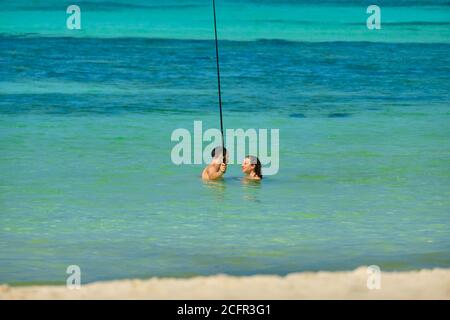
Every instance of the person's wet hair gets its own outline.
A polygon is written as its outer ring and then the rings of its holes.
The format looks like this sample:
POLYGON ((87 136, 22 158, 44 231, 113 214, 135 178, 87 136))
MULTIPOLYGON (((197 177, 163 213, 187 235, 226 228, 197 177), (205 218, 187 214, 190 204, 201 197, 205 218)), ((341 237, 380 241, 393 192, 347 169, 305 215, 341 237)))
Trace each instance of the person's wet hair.
POLYGON ((261 179, 263 178, 261 171, 262 170, 262 166, 260 160, 255 156, 247 155, 246 158, 250 159, 250 163, 254 165, 256 165, 255 166, 254 170, 256 175, 261 179))
POLYGON ((216 147, 211 151, 211 157, 213 158, 217 155, 215 154, 223 154, 223 156, 226 156, 227 154, 227 150, 228 149, 224 148, 223 149, 224 152, 222 153, 222 147, 220 146, 216 147))

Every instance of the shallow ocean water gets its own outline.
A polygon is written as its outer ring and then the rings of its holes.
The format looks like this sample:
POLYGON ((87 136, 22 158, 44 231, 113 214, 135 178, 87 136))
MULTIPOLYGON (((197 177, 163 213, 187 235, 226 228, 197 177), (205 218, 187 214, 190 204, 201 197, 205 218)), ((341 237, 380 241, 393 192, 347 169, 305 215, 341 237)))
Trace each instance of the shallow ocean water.
MULTIPOLYGON (((429 44, 422 38, 403 43, 345 41, 312 42, 276 40, 243 41, 239 38, 220 42, 221 54, 225 128, 276 128, 280 130, 280 169, 278 175, 266 177, 261 184, 243 184, 238 165, 230 165, 225 181, 205 184, 200 179, 201 165, 174 166, 170 160, 172 131, 180 127, 192 130, 194 121, 201 120, 205 129, 218 126, 214 45, 190 29, 192 40, 150 39, 130 32, 129 37, 113 38, 109 36, 69 37, 65 34, 48 36, 6 32, 0 38, 0 283, 65 282, 67 265, 80 265, 84 282, 132 277, 273 273, 280 274, 308 270, 347 270, 363 265, 379 265, 382 270, 403 270, 450 266, 449 195, 450 111, 449 44, 435 39, 427 24, 421 32, 431 34, 429 44)), ((21 26, 32 33, 35 24, 21 26)), ((443 14, 448 13, 448 7, 442 6, 443 14)), ((256 5, 246 1, 247 9, 256 5)), ((9 24, 2 21, 0 31, 9 24)), ((418 5, 414 10, 426 10, 418 5)))

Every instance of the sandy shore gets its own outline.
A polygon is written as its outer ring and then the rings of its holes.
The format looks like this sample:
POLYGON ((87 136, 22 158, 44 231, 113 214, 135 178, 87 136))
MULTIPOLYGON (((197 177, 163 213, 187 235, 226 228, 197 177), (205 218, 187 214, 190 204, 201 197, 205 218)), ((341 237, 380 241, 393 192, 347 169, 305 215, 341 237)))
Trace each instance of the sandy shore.
POLYGON ((83 285, 77 290, 70 290, 63 286, 45 286, 13 287, 5 285, 0 285, 0 299, 450 299, 450 269, 438 269, 407 272, 381 272, 381 290, 369 290, 366 285, 368 276, 366 267, 361 267, 353 271, 343 272, 294 273, 283 277, 271 275, 260 275, 241 277, 223 275, 196 277, 186 279, 166 278, 153 278, 146 280, 123 280, 92 283, 83 285))

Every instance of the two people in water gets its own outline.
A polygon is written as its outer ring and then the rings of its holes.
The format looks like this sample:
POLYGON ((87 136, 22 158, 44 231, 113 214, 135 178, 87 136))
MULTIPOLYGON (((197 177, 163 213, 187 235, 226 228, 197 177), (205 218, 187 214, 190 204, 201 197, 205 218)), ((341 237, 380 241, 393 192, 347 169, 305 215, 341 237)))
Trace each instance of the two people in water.
MULTIPOLYGON (((222 147, 217 147, 211 151, 212 160, 211 163, 203 170, 202 175, 202 180, 218 180, 222 178, 225 173, 227 169, 228 156, 226 148, 224 148, 222 153, 222 147)), ((245 179, 258 181, 262 179, 261 168, 261 163, 256 156, 249 155, 244 158, 242 165, 242 171, 244 174, 245 179)))

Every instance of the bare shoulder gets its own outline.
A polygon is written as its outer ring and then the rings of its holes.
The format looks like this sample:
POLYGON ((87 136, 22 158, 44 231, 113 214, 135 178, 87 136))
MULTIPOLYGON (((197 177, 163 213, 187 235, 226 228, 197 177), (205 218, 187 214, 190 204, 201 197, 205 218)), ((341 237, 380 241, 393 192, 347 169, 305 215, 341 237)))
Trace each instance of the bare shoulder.
POLYGON ((245 177, 246 180, 253 181, 261 181, 262 179, 261 177, 254 175, 256 176, 249 176, 245 177))
POLYGON ((207 167, 206 166, 202 172, 202 179, 205 180, 210 180, 210 174, 212 167, 213 166, 209 165, 207 167))
POLYGON ((206 168, 204 168, 202 172, 201 177, 203 180, 207 180, 209 179, 208 168, 207 166, 206 168))

